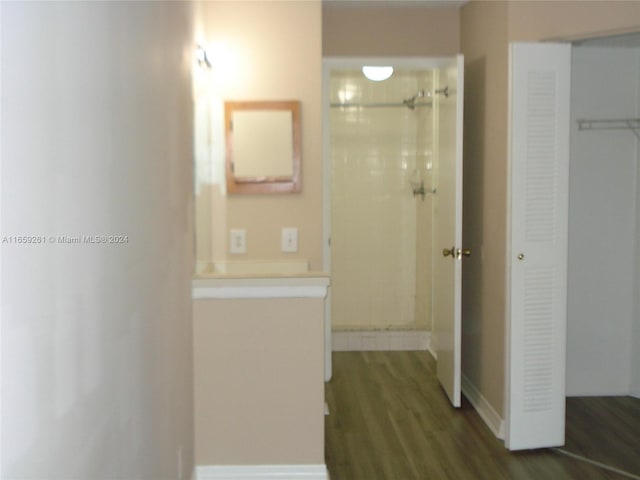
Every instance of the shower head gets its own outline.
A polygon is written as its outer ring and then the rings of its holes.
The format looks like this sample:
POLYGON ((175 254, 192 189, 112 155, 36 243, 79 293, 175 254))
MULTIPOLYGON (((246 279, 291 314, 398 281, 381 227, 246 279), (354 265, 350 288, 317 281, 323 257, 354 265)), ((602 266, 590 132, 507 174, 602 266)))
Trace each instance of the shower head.
MULTIPOLYGON (((418 98, 425 97, 425 90, 421 89, 414 95, 413 96, 403 100, 403 102, 409 109, 414 110, 416 106, 416 101, 418 98)), ((428 93, 427 96, 429 96, 428 93)))

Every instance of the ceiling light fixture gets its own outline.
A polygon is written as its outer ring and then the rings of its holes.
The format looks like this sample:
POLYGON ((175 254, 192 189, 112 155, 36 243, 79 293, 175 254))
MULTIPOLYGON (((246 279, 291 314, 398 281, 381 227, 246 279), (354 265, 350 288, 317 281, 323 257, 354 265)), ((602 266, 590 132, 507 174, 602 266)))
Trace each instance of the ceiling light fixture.
POLYGON ((393 73, 393 66, 363 66, 362 71, 366 78, 373 81, 382 81, 388 79, 393 73))

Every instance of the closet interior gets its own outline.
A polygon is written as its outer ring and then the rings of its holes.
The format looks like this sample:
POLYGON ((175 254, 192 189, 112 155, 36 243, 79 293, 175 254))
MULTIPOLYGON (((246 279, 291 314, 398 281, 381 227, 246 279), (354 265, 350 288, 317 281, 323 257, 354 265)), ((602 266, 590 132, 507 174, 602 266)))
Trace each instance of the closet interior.
MULTIPOLYGON (((611 466, 640 476, 640 464, 633 453, 625 455, 625 445, 610 445, 623 438, 637 446, 640 441, 640 314, 640 33, 635 34, 577 42, 572 50, 571 117, 571 143, 569 203, 568 300, 566 389, 567 395, 567 431, 583 421, 590 425, 591 435, 602 435, 603 450, 619 450, 619 457, 597 458, 598 452, 572 451, 595 461, 620 464, 611 466), (622 431, 606 433, 611 426, 601 419, 605 410, 612 410, 620 421, 622 431)), ((566 449, 580 450, 580 446, 567 444, 566 449)))

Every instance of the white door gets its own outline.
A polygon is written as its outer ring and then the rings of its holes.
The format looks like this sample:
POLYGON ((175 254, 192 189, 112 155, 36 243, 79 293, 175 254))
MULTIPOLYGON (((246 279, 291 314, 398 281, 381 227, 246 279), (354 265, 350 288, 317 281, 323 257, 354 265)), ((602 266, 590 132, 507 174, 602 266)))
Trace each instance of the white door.
POLYGON ((507 389, 506 447, 512 450, 557 446, 564 443, 565 419, 565 376, 567 268, 568 190, 570 100, 570 45, 538 44, 511 44, 510 49, 510 101, 509 164, 511 169, 510 190, 510 239, 508 256, 510 316, 507 339, 507 389))
POLYGON ((437 151, 434 208, 433 309, 434 324, 432 333, 437 357, 437 375, 453 406, 459 407, 461 400, 461 277, 463 253, 468 254, 462 247, 462 138, 464 69, 463 56, 459 55, 448 64, 439 69, 435 102, 437 121, 436 147, 437 151))

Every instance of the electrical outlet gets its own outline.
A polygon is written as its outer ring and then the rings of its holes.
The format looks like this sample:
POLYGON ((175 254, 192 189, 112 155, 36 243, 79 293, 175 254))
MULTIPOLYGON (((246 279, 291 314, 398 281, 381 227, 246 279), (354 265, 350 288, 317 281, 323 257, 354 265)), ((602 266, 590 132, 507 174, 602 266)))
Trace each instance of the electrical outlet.
POLYGON ((298 248, 298 229, 294 227, 288 227, 286 228, 282 228, 281 247, 282 252, 291 253, 297 252, 298 248))
POLYGON ((230 229, 230 253, 235 254, 246 254, 246 229, 230 229))

